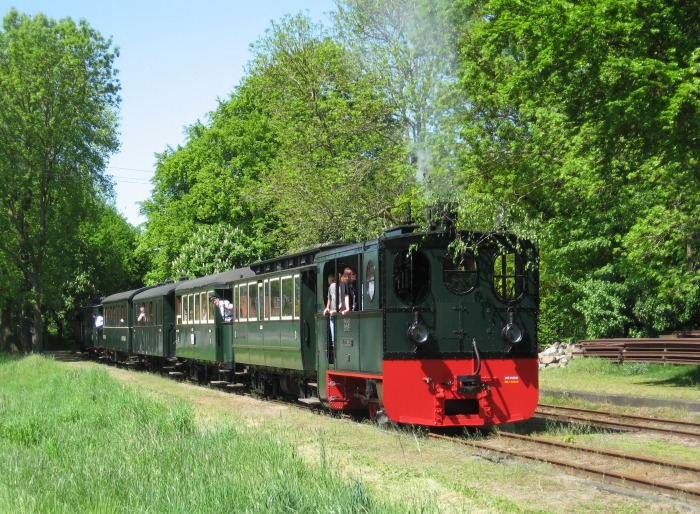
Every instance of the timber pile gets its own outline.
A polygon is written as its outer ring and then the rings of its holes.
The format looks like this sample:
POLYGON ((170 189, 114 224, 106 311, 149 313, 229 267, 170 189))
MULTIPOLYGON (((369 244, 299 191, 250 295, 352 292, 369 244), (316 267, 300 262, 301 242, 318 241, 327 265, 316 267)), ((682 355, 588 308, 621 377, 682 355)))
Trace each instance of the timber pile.
POLYGON ((682 338, 656 338, 642 339, 630 338, 585 340, 581 342, 582 356, 587 357, 594 356, 618 362, 642 362, 672 364, 687 364, 696 365, 700 364, 700 338, 694 337, 684 337, 682 338))

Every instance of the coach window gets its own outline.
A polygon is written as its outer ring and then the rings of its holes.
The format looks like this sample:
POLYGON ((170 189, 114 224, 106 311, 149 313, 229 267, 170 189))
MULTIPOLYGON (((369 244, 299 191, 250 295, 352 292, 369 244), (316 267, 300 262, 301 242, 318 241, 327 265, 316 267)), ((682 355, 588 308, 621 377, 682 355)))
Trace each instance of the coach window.
POLYGON ((292 319, 293 315, 293 282, 292 277, 282 277, 282 319, 292 319))
POLYGON ((263 282, 264 298, 264 320, 270 320, 270 284, 268 279, 263 282))
POLYGON ((524 291, 525 278, 523 261, 513 251, 501 253, 495 257, 493 268, 493 286, 496 294, 503 302, 512 302, 518 300, 522 295, 524 291))
POLYGON ((261 281, 260 283, 259 281, 257 289, 258 303, 256 304, 260 307, 259 314, 259 320, 263 320, 264 312, 263 312, 265 304, 264 285, 261 281))
POLYGON ((427 257, 421 250, 408 253, 401 252, 396 255, 393 265, 393 285, 395 294, 402 303, 409 305, 414 305, 424 301, 430 290, 430 265, 427 257))
POLYGON ((151 300, 148 305, 148 307, 147 324, 151 326, 155 325, 155 313, 154 304, 151 300))
POLYGON ((295 275, 294 278, 294 318, 298 320, 301 316, 301 275, 295 275))
POLYGON ((207 294, 206 292, 201 292, 197 295, 198 297, 198 302, 197 319, 202 323, 206 323, 208 320, 208 306, 209 304, 207 294))
POLYGON ((246 284, 242 284, 239 289, 240 296, 239 297, 239 303, 240 317, 241 321, 246 321, 248 317, 248 303, 247 286, 246 284))
POLYGON ((121 325, 125 325, 126 324, 127 316, 126 306, 124 305, 122 305, 120 309, 120 323, 121 325))
POLYGON ((280 279, 276 278, 270 280, 270 292, 271 314, 271 319, 275 320, 279 320, 281 315, 281 300, 280 279))
POLYGON ((213 290, 211 290, 202 293, 202 299, 201 299, 203 307, 203 319, 205 319, 210 323, 214 323, 214 316, 215 308, 213 303, 208 299, 215 294, 213 290))
POLYGON ((188 317, 189 309, 189 300, 187 295, 183 295, 185 296, 182 296, 182 316, 183 324, 188 324, 189 322, 189 315, 188 317))
POLYGON ((375 296, 375 266, 374 262, 370 260, 367 264, 366 273, 365 280, 366 278, 366 293, 368 301, 372 302, 375 296))
POLYGON ((466 294, 475 288, 478 282, 478 276, 477 263, 472 249, 467 249, 461 252, 449 252, 445 257, 443 264, 443 281, 447 289, 453 293, 458 294, 466 294))
POLYGON ((257 283, 249 283, 248 286, 248 320, 253 321, 257 320, 257 283))
POLYGON ((178 296, 176 296, 175 304, 176 316, 176 324, 181 324, 182 320, 182 310, 181 305, 182 297, 178 296))

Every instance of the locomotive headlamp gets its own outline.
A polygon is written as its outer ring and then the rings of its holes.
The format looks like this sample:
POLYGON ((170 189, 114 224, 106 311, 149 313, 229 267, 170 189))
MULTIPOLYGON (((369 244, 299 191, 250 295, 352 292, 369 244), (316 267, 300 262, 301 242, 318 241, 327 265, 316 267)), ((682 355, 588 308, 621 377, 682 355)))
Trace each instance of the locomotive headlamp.
POLYGON ((509 314, 509 319, 507 324, 503 327, 502 332, 502 336, 508 343, 512 344, 516 344, 520 342, 523 338, 523 332, 521 328, 514 322, 514 311, 511 309, 508 314, 509 314))
POLYGON ((408 328, 407 332, 407 336, 412 340, 418 345, 423 345, 427 340, 429 335, 428 328, 424 324, 419 321, 418 316, 418 312, 414 310, 414 319, 412 323, 408 328))

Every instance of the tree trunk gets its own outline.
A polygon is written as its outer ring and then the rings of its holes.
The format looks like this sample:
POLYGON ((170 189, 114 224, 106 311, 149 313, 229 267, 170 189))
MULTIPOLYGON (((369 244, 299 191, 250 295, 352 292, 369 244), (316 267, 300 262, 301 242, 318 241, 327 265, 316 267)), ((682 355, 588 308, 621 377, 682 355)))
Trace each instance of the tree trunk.
POLYGON ((33 305, 32 350, 35 353, 43 353, 44 349, 44 324, 43 322, 40 303, 38 301, 33 305))
POLYGON ((32 327, 29 315, 30 310, 31 312, 31 308, 27 303, 22 310, 20 318, 20 340, 22 353, 27 354, 31 353, 32 347, 32 327))

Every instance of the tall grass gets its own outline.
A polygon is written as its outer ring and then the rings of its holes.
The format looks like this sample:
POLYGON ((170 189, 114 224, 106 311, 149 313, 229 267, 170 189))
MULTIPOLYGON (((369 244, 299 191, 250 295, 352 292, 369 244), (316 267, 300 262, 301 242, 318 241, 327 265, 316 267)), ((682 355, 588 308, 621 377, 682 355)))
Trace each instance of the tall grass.
POLYGON ((164 404, 116 383, 104 370, 77 370, 38 355, 20 359, 0 362, 0 512, 37 513, 101 513, 138 512, 161 513, 308 512, 406 512, 406 506, 396 507, 371 497, 360 482, 341 478, 323 458, 323 466, 314 467, 304 463, 289 442, 281 441, 269 431, 254 431, 230 424, 210 430, 201 430, 196 427, 193 409, 185 403, 164 404))

